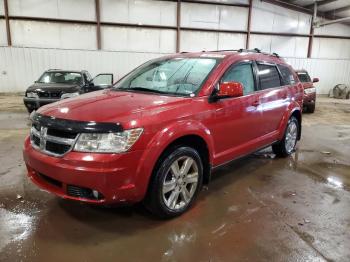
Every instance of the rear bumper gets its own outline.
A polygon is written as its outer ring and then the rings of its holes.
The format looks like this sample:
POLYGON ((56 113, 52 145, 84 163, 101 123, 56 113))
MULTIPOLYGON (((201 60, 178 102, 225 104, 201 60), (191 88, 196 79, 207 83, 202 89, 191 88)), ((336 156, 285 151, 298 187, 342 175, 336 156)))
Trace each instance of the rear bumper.
POLYGON ((31 110, 35 110, 44 105, 52 103, 58 101, 60 101, 60 99, 50 99, 36 98, 32 98, 24 97, 23 100, 24 104, 26 107, 26 108, 31 110))
POLYGON ((140 202, 143 199, 149 176, 148 170, 140 168, 142 156, 145 151, 133 151, 121 154, 98 154, 74 152, 69 152, 61 158, 53 157, 44 154, 34 149, 27 138, 24 145, 23 154, 28 172, 28 176, 36 185, 45 190, 53 193, 63 198, 82 201, 97 204, 128 203, 140 202), (99 193, 98 198, 92 195, 93 190, 99 193))

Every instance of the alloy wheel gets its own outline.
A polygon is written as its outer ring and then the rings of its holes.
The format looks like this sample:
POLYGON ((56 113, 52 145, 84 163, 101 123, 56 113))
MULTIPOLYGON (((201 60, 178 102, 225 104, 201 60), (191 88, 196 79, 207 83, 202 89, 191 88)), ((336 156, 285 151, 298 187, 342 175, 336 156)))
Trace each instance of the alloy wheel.
POLYGON ((296 144, 297 138, 298 129, 297 124, 293 121, 291 121, 288 126, 287 128, 285 140, 285 147, 287 152, 290 153, 294 150, 296 144))
POLYGON ((196 162, 192 157, 187 156, 183 156, 176 159, 171 165, 166 174, 164 178, 162 190, 163 200, 166 206, 171 210, 175 211, 185 207, 190 203, 196 191, 198 184, 198 180, 199 176, 198 171, 198 166, 196 162))

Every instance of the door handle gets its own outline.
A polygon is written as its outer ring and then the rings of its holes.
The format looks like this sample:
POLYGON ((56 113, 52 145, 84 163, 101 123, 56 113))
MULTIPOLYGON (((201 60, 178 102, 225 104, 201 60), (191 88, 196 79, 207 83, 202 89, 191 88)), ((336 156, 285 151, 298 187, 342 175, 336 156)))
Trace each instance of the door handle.
POLYGON ((257 99, 257 101, 254 101, 252 104, 252 106, 257 107, 261 104, 260 103, 257 99))

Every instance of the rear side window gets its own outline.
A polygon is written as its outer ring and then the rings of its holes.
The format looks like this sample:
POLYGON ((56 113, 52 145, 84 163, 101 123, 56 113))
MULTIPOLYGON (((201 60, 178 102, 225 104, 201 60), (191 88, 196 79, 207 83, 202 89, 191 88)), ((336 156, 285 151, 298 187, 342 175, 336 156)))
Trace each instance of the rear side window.
POLYGON ((278 65, 278 67, 280 71, 282 76, 282 80, 284 85, 292 85, 296 82, 293 74, 290 69, 286 66, 282 65, 278 65))
POLYGON ((240 82, 243 86, 243 91, 244 95, 250 94, 251 93, 255 91, 255 87, 254 76, 253 72, 252 65, 247 63, 248 64, 241 64, 235 65, 226 71, 222 79, 221 78, 221 82, 240 82))
POLYGON ((261 89, 265 89, 277 87, 281 86, 281 82, 278 70, 277 70, 276 66, 272 65, 260 64, 258 64, 258 71, 260 87, 261 89))
POLYGON ((301 82, 311 82, 311 79, 309 75, 307 74, 309 73, 304 72, 300 72, 299 71, 298 76, 301 82))

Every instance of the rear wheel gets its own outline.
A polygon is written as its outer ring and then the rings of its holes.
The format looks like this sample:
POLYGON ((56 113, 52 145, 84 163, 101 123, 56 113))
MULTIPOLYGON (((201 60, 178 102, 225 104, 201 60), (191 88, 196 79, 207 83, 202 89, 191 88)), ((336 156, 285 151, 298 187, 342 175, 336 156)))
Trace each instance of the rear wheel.
POLYGON ((180 215, 190 208, 191 205, 195 199, 202 185, 203 175, 203 165, 200 156, 196 150, 192 148, 183 146, 185 147, 180 147, 174 148, 161 158, 158 166, 150 183, 150 187, 145 202, 146 207, 154 214, 163 218, 170 218, 180 215))
POLYGON ((272 146, 273 152, 279 157, 286 157, 293 153, 295 150, 296 145, 299 131, 299 124, 298 120, 294 117, 292 116, 289 120, 287 125, 283 139, 277 143, 272 146))

